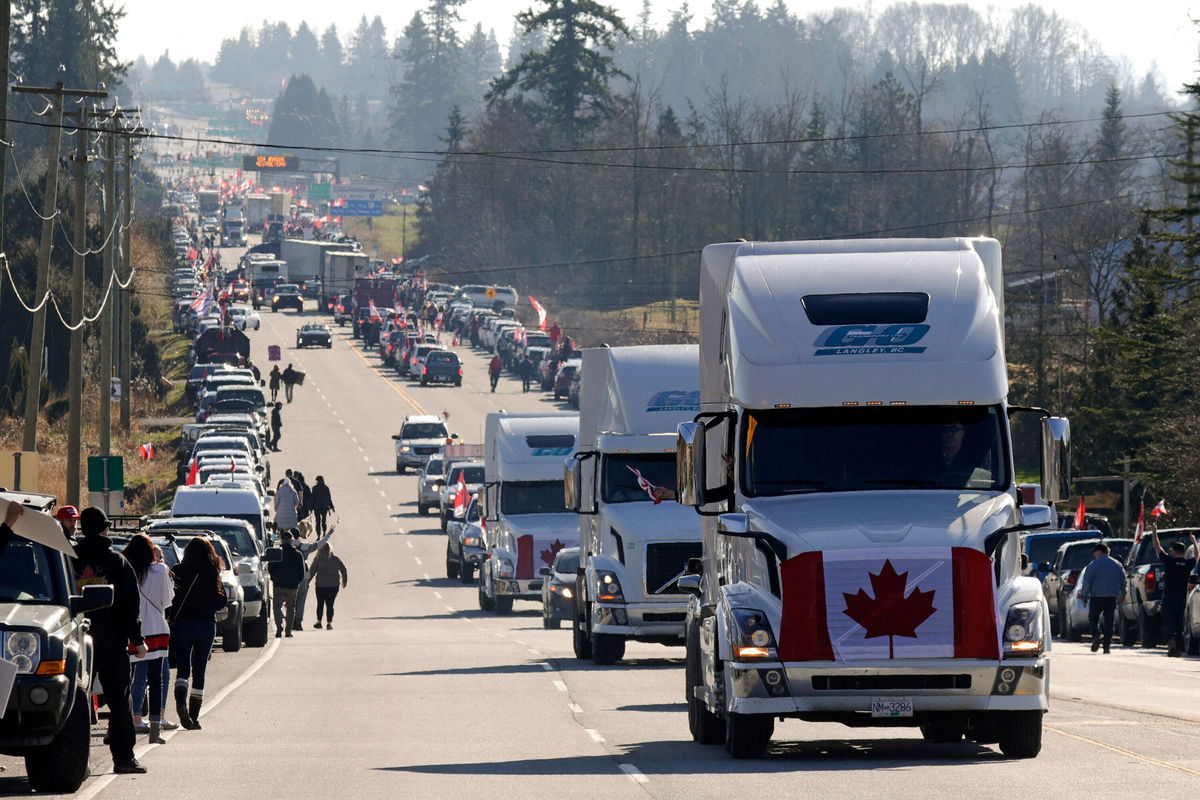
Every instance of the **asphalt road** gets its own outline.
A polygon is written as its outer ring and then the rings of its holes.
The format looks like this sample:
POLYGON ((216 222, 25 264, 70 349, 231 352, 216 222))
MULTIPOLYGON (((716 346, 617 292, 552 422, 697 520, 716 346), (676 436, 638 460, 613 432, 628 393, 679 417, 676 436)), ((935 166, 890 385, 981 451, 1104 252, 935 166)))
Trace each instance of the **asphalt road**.
MULTIPOLYGON (((688 735, 682 691, 682 649, 632 643, 624 664, 601 668, 572 658, 569 630, 543 630, 536 605, 518 602, 514 615, 503 617, 478 612, 475 589, 444 578, 444 538, 434 518, 416 515, 414 476, 395 473, 392 435, 407 413, 448 413, 450 428, 468 441, 480 440, 485 412, 499 409, 520 412, 561 408, 541 393, 527 395, 507 376, 495 394, 488 392, 484 356, 464 350, 465 386, 421 388, 384 369, 338 328, 332 350, 294 350, 294 328, 315 314, 266 313, 253 341, 255 362, 267 365, 266 346, 273 344, 308 378, 284 411, 283 452, 272 456, 277 475, 287 466, 326 476, 340 517, 331 545, 349 567, 350 586, 340 594, 334 630, 305 630, 262 649, 213 655, 203 731, 173 733, 166 745, 138 749, 148 775, 113 777, 97 739, 95 774, 79 797, 179 797, 206 791, 254 797, 322 798, 361 797, 722 797, 1008 797, 1021 794, 1117 797, 1132 791, 1162 794, 1200 786, 1200 659, 1165 659, 1162 650, 1114 649, 1112 656, 1092 655, 1085 644, 1054 644, 1053 701, 1041 757, 1031 761, 1009 761, 990 746, 927 744, 907 729, 864 729, 791 721, 779 724, 769 756, 759 761, 731 761, 720 748, 695 745, 688 735)), ((27 791, 20 762, 6 758, 0 793, 27 791)))

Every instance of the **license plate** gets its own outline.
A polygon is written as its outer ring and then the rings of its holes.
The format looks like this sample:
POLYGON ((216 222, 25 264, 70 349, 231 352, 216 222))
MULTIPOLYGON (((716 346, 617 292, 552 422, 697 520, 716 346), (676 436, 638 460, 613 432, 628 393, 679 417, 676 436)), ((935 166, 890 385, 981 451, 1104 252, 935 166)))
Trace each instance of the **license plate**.
POLYGON ((913 716, 913 703, 911 697, 878 697, 872 698, 871 707, 871 717, 876 718, 905 718, 913 716))

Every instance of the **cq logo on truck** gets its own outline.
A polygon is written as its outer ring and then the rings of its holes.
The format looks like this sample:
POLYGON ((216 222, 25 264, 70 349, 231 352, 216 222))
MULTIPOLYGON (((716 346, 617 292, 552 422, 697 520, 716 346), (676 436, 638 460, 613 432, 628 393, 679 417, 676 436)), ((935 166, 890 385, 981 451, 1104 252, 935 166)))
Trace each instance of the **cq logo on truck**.
POLYGON ((699 411, 700 394, 698 390, 689 392, 677 390, 670 390, 657 393, 647 402, 646 412, 674 411, 699 411))
POLYGON ((923 324, 893 324, 889 325, 848 325, 827 329, 814 343, 816 356, 841 355, 876 355, 922 353, 927 348, 913 346, 929 332, 931 326, 923 324))

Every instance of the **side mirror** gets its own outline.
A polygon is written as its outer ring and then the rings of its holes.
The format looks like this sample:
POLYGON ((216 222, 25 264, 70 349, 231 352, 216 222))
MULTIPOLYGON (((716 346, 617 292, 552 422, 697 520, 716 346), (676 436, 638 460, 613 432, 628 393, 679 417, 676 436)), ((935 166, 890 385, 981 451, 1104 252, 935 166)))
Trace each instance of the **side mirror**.
POLYGON ((401 436, 398 434, 390 436, 392 437, 390 438, 397 441, 401 439, 401 436))
POLYGON ((71 614, 75 616, 99 610, 111 606, 114 601, 114 588, 110 585, 90 585, 84 587, 80 595, 72 595, 69 602, 71 614))
POLYGON ((549 577, 549 576, 553 575, 553 570, 548 567, 544 567, 539 570, 539 574, 543 576, 549 577))
POLYGON ((1056 516, 1054 509, 1047 505, 1022 505, 1020 509, 1022 525, 1030 527, 1044 527, 1051 526, 1055 520, 1056 516))
POLYGON ((701 414, 694 422, 679 424, 677 431, 676 459, 677 469, 677 503, 694 507, 706 515, 714 512, 703 512, 703 506, 728 500, 733 497, 734 487, 732 476, 720 458, 724 451, 724 442, 730 434, 730 427, 735 418, 731 412, 701 414), (709 483, 711 478, 715 485, 709 483))
POLYGON ((597 500, 595 494, 595 470, 598 459, 598 452, 578 452, 564 461, 564 499, 566 508, 579 514, 592 515, 598 513, 597 500))
POLYGON ((235 565, 235 575, 246 575, 253 574, 254 569, 248 562, 241 562, 235 565))
POLYGON ((676 580, 675 585, 679 591, 685 593, 698 597, 701 595, 701 575, 697 574, 686 574, 681 576, 676 580))
POLYGON ((1067 500, 1070 496, 1071 471, 1070 458, 1071 437, 1069 420, 1061 417, 1044 417, 1042 421, 1041 433, 1042 445, 1042 492, 1044 500, 1048 502, 1061 502, 1067 500))
POLYGON ((267 563, 274 563, 281 562, 283 558, 282 548, 277 546, 275 547, 271 547, 266 549, 263 555, 263 561, 267 563))
POLYGON ((751 530, 747 513, 729 513, 717 514, 717 529, 719 534, 733 537, 754 539, 770 548, 780 563, 787 560, 788 556, 787 546, 782 541, 767 533, 751 530))

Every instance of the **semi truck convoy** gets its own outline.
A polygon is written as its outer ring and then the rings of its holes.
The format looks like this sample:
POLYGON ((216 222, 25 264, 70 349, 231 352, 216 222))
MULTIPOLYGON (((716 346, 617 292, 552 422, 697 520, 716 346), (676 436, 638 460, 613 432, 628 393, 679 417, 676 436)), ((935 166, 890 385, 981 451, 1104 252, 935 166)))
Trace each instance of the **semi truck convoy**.
POLYGON ((579 451, 568 463, 566 505, 577 513, 580 561, 572 639, 576 657, 608 665, 622 659, 628 639, 672 645, 683 645, 688 596, 675 585, 691 559, 701 556, 700 525, 694 513, 669 501, 676 485, 675 430, 678 423, 691 420, 699 409, 699 364, 696 344, 585 349, 583 353, 579 451))
POLYGON ((245 205, 246 211, 246 223, 248 231, 258 231, 262 230, 271 208, 271 198, 265 194, 253 194, 247 196, 245 205))
POLYGON ((574 451, 580 423, 577 414, 529 415, 489 413, 485 422, 484 542, 487 554, 480 566, 478 593, 480 610, 510 613, 515 599, 541 601, 542 569, 551 565, 557 552, 575 542, 576 519, 563 508, 563 460, 574 451))
POLYGON ((238 247, 246 245, 245 222, 240 209, 226 209, 221 228, 221 247, 238 247))
POLYGON ((215 190, 201 190, 197 192, 198 208, 200 218, 215 217, 220 213, 221 207, 221 197, 219 192, 215 190))
POLYGON ((344 296, 353 289, 356 279, 368 275, 370 258, 364 252, 340 251, 325 251, 325 263, 324 276, 321 287, 321 308, 327 310, 337 304, 337 299, 344 296))
POLYGON ((1019 532, 1052 524, 1049 505, 1023 505, 1014 477, 1009 416, 1033 414, 1041 431, 1042 497, 1064 501, 1069 483, 1069 422, 1040 410, 1008 406, 1001 253, 995 239, 949 239, 715 244, 702 251, 700 296, 700 415, 678 427, 679 503, 699 510, 704 552, 678 584, 689 592, 685 693, 692 737, 701 743, 722 743, 734 758, 757 757, 768 746, 777 718, 876 726, 917 726, 928 741, 996 743, 1008 757, 1036 757, 1049 696, 1049 616, 1037 579, 1023 576, 1019 532))

